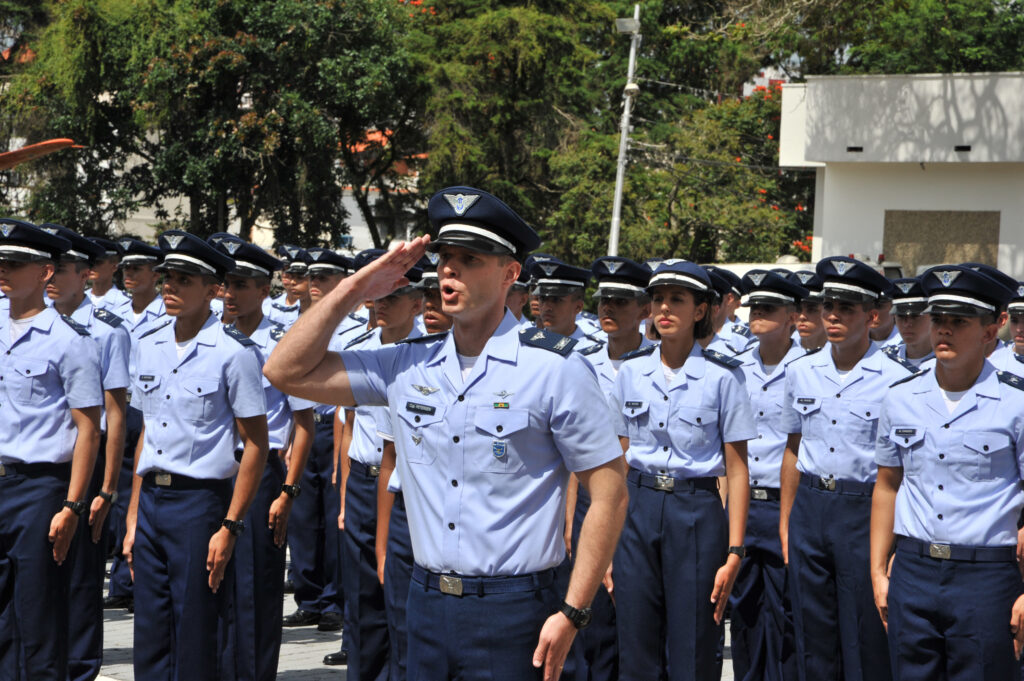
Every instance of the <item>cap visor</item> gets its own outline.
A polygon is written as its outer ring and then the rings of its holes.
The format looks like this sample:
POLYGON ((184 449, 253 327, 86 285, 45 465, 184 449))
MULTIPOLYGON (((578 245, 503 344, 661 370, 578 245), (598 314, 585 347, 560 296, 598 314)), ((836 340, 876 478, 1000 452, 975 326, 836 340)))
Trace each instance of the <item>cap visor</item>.
POLYGON ((531 294, 541 296, 551 296, 560 297, 569 295, 576 291, 583 291, 584 287, 567 286, 557 285, 538 285, 533 290, 531 294))
POLYGON ((778 298, 766 296, 760 296, 753 294, 741 303, 741 307, 751 307, 756 305, 776 307, 779 307, 787 305, 795 305, 796 301, 784 301, 778 298))
POLYGON ((154 271, 159 272, 164 272, 172 270, 189 274, 198 275, 204 275, 216 277, 220 276, 202 268, 197 265, 176 261, 170 262, 166 261, 153 267, 154 271))
POLYGON ((913 315, 915 316, 923 314, 928 304, 917 303, 913 304, 901 304, 896 300, 893 305, 892 313, 898 316, 913 315))
POLYGON ((874 303, 877 299, 871 297, 866 295, 851 291, 836 290, 834 289, 823 292, 822 296, 822 300, 833 300, 854 303, 874 303))
POLYGON ((603 290, 599 288, 592 295, 593 298, 608 298, 613 299, 617 298, 622 299, 636 299, 646 295, 646 291, 637 291, 626 289, 605 289, 603 290))
POLYGON ((516 255, 504 246, 493 241, 477 236, 452 232, 439 237, 428 244, 426 250, 430 252, 437 252, 444 245, 461 247, 481 253, 496 255, 516 255))
POLYGON ((50 259, 43 256, 34 255, 22 252, 14 251, 6 251, 0 248, 0 261, 19 262, 34 262, 47 260, 50 259))
POLYGON ((930 303, 922 312, 922 314, 945 314, 963 317, 979 317, 988 314, 993 314, 993 310, 987 310, 963 303, 947 302, 930 303))

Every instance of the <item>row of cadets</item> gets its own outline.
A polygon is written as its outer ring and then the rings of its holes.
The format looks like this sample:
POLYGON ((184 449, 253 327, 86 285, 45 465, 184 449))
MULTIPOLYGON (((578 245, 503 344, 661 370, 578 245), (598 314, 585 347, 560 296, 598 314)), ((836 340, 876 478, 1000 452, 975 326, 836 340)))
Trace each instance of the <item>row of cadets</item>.
MULTIPOLYGON (((344 562, 343 581, 346 604, 345 630, 351 633, 347 674, 357 681, 374 681, 389 677, 389 658, 399 667, 405 667, 404 657, 390 652, 389 629, 384 588, 379 580, 376 553, 378 486, 384 443, 378 423, 387 407, 358 404, 355 408, 350 440, 347 447, 343 446, 341 462, 343 531, 342 539, 344 562)), ((372 305, 376 327, 349 341, 344 350, 374 350, 407 338, 417 338, 423 335, 416 322, 422 311, 423 294, 415 284, 421 280, 422 269, 414 265, 405 274, 405 284, 389 294, 373 300, 372 305)), ((361 259, 360 266, 365 268, 384 253, 374 252, 361 259)))
POLYGON ((901 340, 899 344, 886 346, 882 349, 887 354, 896 356, 918 367, 934 357, 930 334, 930 318, 923 313, 928 303, 919 278, 902 278, 891 281, 894 288, 892 295, 892 312, 901 340))
POLYGON ((714 266, 705 266, 711 279, 713 287, 718 296, 717 304, 713 304, 712 324, 718 341, 712 349, 720 350, 726 354, 739 354, 757 342, 750 333, 748 325, 730 320, 737 319, 735 312, 740 306, 743 293, 741 278, 730 270, 714 266))
POLYGON ((101 246, 61 225, 43 224, 39 228, 68 240, 70 248, 63 252, 46 287, 46 293, 57 312, 72 319, 86 329, 99 346, 104 407, 100 422, 101 435, 96 464, 91 474, 86 499, 89 503, 88 522, 81 522, 69 555, 71 574, 68 624, 69 630, 68 680, 92 680, 99 674, 103 656, 103 592, 106 562, 111 538, 107 517, 116 498, 125 443, 127 388, 130 382, 129 373, 130 336, 121 319, 106 309, 96 307, 84 289, 92 265, 106 254, 101 246))
POLYGON ((757 436, 739 360, 702 348, 696 339, 713 335, 710 305, 714 294, 708 272, 689 261, 670 259, 659 263, 646 287, 651 299, 653 324, 661 337, 661 344, 648 346, 628 355, 618 374, 611 404, 629 471, 629 510, 613 564, 620 659, 620 679, 717 679, 720 670, 716 655, 725 608, 744 553, 743 540, 749 495, 746 441, 757 436), (718 477, 727 476, 728 512, 723 509, 718 477))
POLYGON ((585 290, 591 276, 590 270, 570 265, 553 258, 535 261, 533 272, 534 287, 532 294, 537 297, 539 305, 539 316, 534 318, 534 324, 539 328, 547 329, 577 341, 577 348, 581 349, 597 344, 603 346, 604 342, 592 329, 589 333, 579 322, 579 313, 583 310, 585 290))
POLYGON ((454 319, 453 333, 375 349, 328 352, 329 332, 359 301, 386 296, 421 255, 428 240, 422 237, 396 248, 353 276, 298 321, 270 358, 266 370, 271 381, 314 400, 343 395, 343 404, 389 404, 398 454, 397 461, 416 560, 407 604, 409 678, 476 678, 531 679, 557 676, 610 558, 625 511, 626 496, 621 460, 596 378, 570 339, 536 328, 521 333, 517 319, 505 308, 507 290, 518 275, 524 258, 540 239, 504 202, 470 187, 454 187, 440 191, 428 204, 428 215, 440 234, 430 247, 439 249, 443 307, 454 319), (555 589, 555 568, 564 561, 565 485, 572 469, 594 498, 584 526, 568 592, 555 589))
POLYGON ((1024 504, 1024 380, 1011 373, 998 371, 984 354, 998 332, 1000 316, 1014 290, 970 266, 941 265, 921 274, 935 355, 934 365, 897 383, 884 393, 874 458, 878 467, 871 514, 871 569, 875 604, 888 629, 889 657, 894 677, 903 681, 958 679, 987 680, 1020 678, 1020 668, 1014 657, 1014 633, 1019 644, 1024 635, 1019 598, 1024 589, 1019 568, 1017 522, 1024 504))
MULTIPOLYGON (((291 560, 291 578, 297 610, 283 619, 284 627, 316 625, 320 631, 337 631, 342 629, 343 608, 341 551, 338 527, 338 514, 340 499, 335 459, 339 443, 335 425, 337 405, 317 403, 314 408, 315 435, 301 483, 304 493, 294 501, 292 512, 293 520, 288 542, 291 560)), ((353 264, 349 258, 333 250, 315 247, 305 250, 309 260, 307 267, 311 305, 316 305, 351 272, 353 264)), ((336 351, 343 347, 345 330, 336 329, 331 339, 336 351)), ((341 653, 345 653, 347 648, 343 642, 341 653)))
POLYGON ((292 245, 283 245, 278 247, 276 253, 282 264, 280 279, 283 291, 279 296, 273 299, 266 299, 263 308, 265 316, 271 321, 288 329, 302 313, 310 306, 308 266, 311 260, 305 249, 292 245), (272 300, 268 305, 267 300, 272 300))
POLYGON ((1024 371, 1024 282, 1019 282, 1008 305, 1008 322, 1010 330, 1010 340, 1008 344, 1012 350, 1003 361, 1003 366, 998 368, 1019 374, 1024 371), (1007 361, 1011 356, 1014 361, 1007 361))
MULTIPOLYGON (((163 298, 157 292, 158 273, 154 270, 163 258, 160 249, 133 238, 125 237, 116 241, 122 252, 120 263, 124 285, 130 297, 112 310, 127 330, 134 348, 143 333, 162 320, 166 320, 163 298)), ((133 589, 130 569, 123 556, 123 545, 135 463, 135 455, 142 426, 142 412, 136 407, 131 406, 131 387, 129 384, 124 449, 117 491, 110 517, 110 524, 114 537, 114 554, 111 566, 108 594, 104 601, 104 608, 133 608, 133 589)), ((129 355, 129 376, 134 375, 133 353, 129 355)))
POLYGON ((44 289, 62 255, 71 249, 70 241, 26 222, 0 218, 0 288, 9 299, 9 312, 0 319, 0 592, 0 674, 6 678, 30 678, 34 680, 67 681, 70 561, 65 560, 79 524, 85 524, 90 504, 87 495, 99 441, 103 396, 99 346, 84 326, 44 304, 44 289))
MULTIPOLYGON (((263 386, 267 408, 268 458, 255 498, 244 520, 247 529, 237 539, 232 566, 235 577, 235 635, 232 640, 236 648, 236 678, 266 681, 276 678, 282 634, 282 615, 284 592, 285 544, 293 502, 302 492, 300 481, 314 437, 313 403, 283 394, 263 378, 263 386)), ((268 297, 272 274, 282 267, 282 262, 259 247, 235 237, 227 236, 217 241, 216 248, 233 259, 235 265, 225 276, 224 312, 233 319, 233 327, 250 338, 265 361, 286 330, 263 314, 262 303, 268 297)))
MULTIPOLYGON (((616 377, 626 355, 653 344, 638 331, 642 321, 650 316, 650 302, 646 290, 651 271, 644 265, 622 257, 610 256, 597 259, 590 268, 598 286, 593 295, 598 301, 597 316, 608 343, 596 343, 580 351, 595 370, 603 394, 610 400, 614 390, 616 377)), ((598 589, 592 604, 592 617, 590 625, 579 633, 587 672, 580 678, 592 681, 613 681, 619 678, 619 656, 614 599, 614 581, 610 578, 598 589)), ((581 526, 590 505, 590 497, 573 475, 570 481, 568 500, 571 513, 566 516, 570 531, 570 556, 576 556, 581 526)))
POLYGON ((815 270, 823 280, 823 318, 829 342, 821 349, 787 365, 781 430, 788 434, 781 475, 780 532, 783 554, 789 566, 800 679, 882 680, 891 678, 885 633, 874 611, 868 565, 868 532, 871 498, 876 476, 874 449, 882 400, 889 385, 917 371, 911 363, 884 354, 868 335, 878 316, 877 303, 891 284, 865 262, 839 256, 822 259, 815 270))
POLYGON ((731 598, 731 637, 733 668, 735 679, 746 681, 780 681, 796 679, 796 663, 785 566, 779 535, 780 494, 780 473, 787 437, 782 420, 785 379, 788 365, 808 352, 789 333, 797 321, 797 306, 808 297, 809 291, 779 272, 752 269, 742 279, 743 305, 749 309, 749 329, 757 343, 739 355, 758 435, 748 442, 748 463, 750 483, 750 499, 745 537, 746 555, 741 563, 731 598))
POLYGON ((877 319, 872 323, 869 335, 873 343, 882 348, 898 345, 901 340, 895 321, 893 310, 893 299, 894 287, 890 286, 879 295, 876 305, 877 319))
POLYGON ((506 298, 506 306, 519 322, 522 328, 530 328, 534 325, 530 318, 524 314, 524 309, 531 303, 530 267, 525 263, 516 280, 509 288, 506 298))
POLYGON ((233 679, 236 662, 228 624, 232 618, 233 570, 227 569, 245 518, 259 486, 268 451, 267 412, 261 372, 262 360, 255 343, 237 329, 221 324, 209 307, 233 261, 198 237, 173 229, 157 239, 164 259, 157 269, 165 274, 162 293, 169 318, 143 333, 133 348, 132 403, 143 412, 144 423, 137 454, 124 548, 135 578, 134 673, 139 679, 233 679), (235 456, 238 441, 243 446, 240 460, 235 456))
POLYGON ((103 255, 98 257, 92 262, 88 279, 90 287, 87 292, 93 304, 96 308, 113 311, 129 300, 128 296, 115 285, 114 276, 119 268, 124 251, 123 247, 116 241, 100 237, 89 237, 89 240, 103 249, 103 255))

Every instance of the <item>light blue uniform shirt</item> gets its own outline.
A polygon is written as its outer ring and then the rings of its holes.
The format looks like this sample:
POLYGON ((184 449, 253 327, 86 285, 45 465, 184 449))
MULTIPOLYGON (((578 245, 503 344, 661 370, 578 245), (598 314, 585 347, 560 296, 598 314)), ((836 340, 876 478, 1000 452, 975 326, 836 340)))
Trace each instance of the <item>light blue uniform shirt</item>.
POLYGON ((87 295, 80 305, 70 316, 89 331, 91 336, 98 343, 102 380, 102 389, 106 391, 129 387, 130 381, 128 365, 131 347, 130 335, 121 318, 105 309, 95 307, 87 295))
MULTIPOLYGON (((394 433, 391 421, 390 412, 389 408, 381 408, 377 422, 377 434, 382 438, 385 443, 389 442, 394 443, 394 433)), ((401 492, 401 487, 400 476, 397 469, 394 469, 388 479, 388 484, 387 488, 389 492, 396 493, 401 492)))
POLYGON ((897 357, 910 363, 916 366, 921 367, 931 360, 935 357, 934 352, 929 352, 925 357, 918 359, 909 359, 907 356, 907 349, 905 343, 901 342, 897 345, 885 346, 882 351, 889 355, 897 357))
POLYGON ((264 299, 264 315, 272 321, 285 327, 289 328, 298 318, 300 310, 300 306, 298 302, 291 305, 287 304, 287 294, 283 293, 272 299, 264 299))
POLYGON ((831 344, 827 343, 823 348, 792 363, 787 367, 781 431, 788 433, 801 433, 797 469, 802 473, 819 477, 862 482, 874 482, 877 474, 874 452, 882 400, 893 383, 914 373, 885 354, 873 343, 869 344, 868 350, 843 381, 837 371, 831 353, 831 344))
POLYGON ((879 341, 872 341, 873 344, 880 348, 898 345, 902 343, 902 338, 899 333, 895 323, 887 338, 879 341))
POLYGON ((1024 500, 1021 482, 1024 472, 1024 380, 1003 374, 1019 387, 1002 382, 996 369, 987 361, 975 385, 962 397, 951 416, 933 370, 893 387, 884 399, 874 459, 879 466, 902 467, 904 476, 895 501, 895 533, 928 542, 988 546, 1015 546, 1017 542, 1017 522, 1024 500))
POLYGON ((714 335, 707 347, 709 349, 714 350, 726 355, 733 356, 740 354, 756 343, 751 343, 749 338, 739 334, 735 334, 724 328, 714 335))
POLYGON ((267 410, 263 387, 262 361, 255 343, 233 328, 223 326, 212 313, 179 361, 177 354, 172 318, 143 336, 133 348, 136 370, 133 376, 132 405, 143 412, 145 428, 144 442, 137 468, 139 476, 158 470, 199 479, 224 479, 232 477, 239 470, 234 454, 239 436, 234 419, 265 415, 267 410))
POLYGON ((103 309, 113 312, 118 308, 131 300, 126 294, 115 286, 113 286, 102 296, 94 296, 91 290, 86 292, 88 298, 96 308, 103 309))
POLYGON ((659 345, 651 353, 630 358, 621 365, 613 393, 612 402, 618 424, 618 435, 629 439, 629 448, 625 454, 629 466, 651 474, 668 475, 682 479, 725 475, 725 466, 722 443, 745 441, 757 436, 743 374, 735 360, 736 368, 731 368, 707 358, 697 342, 670 384, 665 379, 659 345))
POLYGON ((74 329, 52 308, 46 308, 36 316, 25 333, 12 345, 9 315, 0 316, 0 463, 63 463, 71 461, 77 432, 69 410, 102 406, 101 372, 98 345, 84 328, 74 329))
POLYGON ((378 350, 341 352, 357 404, 389 404, 414 553, 417 563, 430 570, 468 575, 506 576, 530 573, 558 566, 565 558, 564 532, 565 494, 569 473, 592 469, 621 456, 595 375, 584 359, 573 351, 564 355, 529 343, 556 345, 565 339, 549 332, 537 331, 521 336, 515 317, 508 311, 464 382, 452 334, 388 346, 378 350))
MULTIPOLYGON (((124 320, 124 324, 131 338, 132 346, 134 348, 140 336, 160 322, 166 320, 166 313, 162 297, 158 296, 143 309, 142 314, 136 319, 130 300, 112 312, 124 320)), ((133 351, 129 358, 129 375, 133 376, 135 372, 133 351)))
POLYGON ((754 487, 779 488, 782 463, 788 434, 782 426, 782 417, 785 395, 785 377, 788 364, 804 356, 807 352, 794 341, 781 361, 770 374, 766 373, 758 345, 738 358, 744 361, 742 368, 746 379, 746 385, 757 428, 757 436, 748 442, 748 461, 750 485, 754 487))
MULTIPOLYGON (((581 352, 594 369, 598 377, 600 386, 603 393, 610 397, 613 392, 617 371, 608 354, 608 346, 604 344, 599 345, 595 344, 589 348, 585 348, 581 352)), ((654 342, 641 335, 641 341, 638 350, 654 344, 654 342)))
POLYGON ((1006 344, 1000 344, 991 354, 987 359, 996 369, 1020 375, 1024 375, 1024 358, 1016 354, 1014 343, 1008 343, 1006 344))
MULTIPOLYGON (((315 403, 297 397, 286 395, 272 386, 264 375, 262 381, 267 411, 269 449, 284 450, 290 441, 293 425, 293 412, 314 408, 315 403)), ((265 362, 284 333, 286 329, 264 317, 250 338, 256 344, 261 356, 261 365, 265 362)))

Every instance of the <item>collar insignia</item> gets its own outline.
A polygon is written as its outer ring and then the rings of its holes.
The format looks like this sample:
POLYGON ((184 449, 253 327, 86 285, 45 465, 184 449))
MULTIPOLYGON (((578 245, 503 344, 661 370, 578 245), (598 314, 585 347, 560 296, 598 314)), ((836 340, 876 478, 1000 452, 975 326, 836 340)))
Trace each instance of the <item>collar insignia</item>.
POLYGON ((167 244, 170 249, 177 249, 180 243, 183 241, 184 237, 183 235, 172 235, 163 237, 167 244))
POLYGON ((756 273, 748 275, 751 280, 755 286, 760 286, 763 280, 765 279, 766 275, 765 273, 756 273))
POLYGON ((846 271, 851 267, 851 263, 843 261, 833 261, 832 264, 837 273, 841 276, 844 276, 846 271))
POLYGON ((429 387, 420 385, 413 384, 412 387, 425 396, 428 396, 438 391, 438 388, 429 387))
POLYGON ((940 271, 934 273, 944 287, 949 287, 959 276, 962 273, 958 271, 940 271))
POLYGON ((479 195, 467 195, 461 194, 444 194, 444 197, 451 206, 457 216, 463 216, 470 207, 480 198, 479 195))
POLYGON ((572 339, 568 337, 564 337, 556 343, 553 349, 557 351, 563 349, 572 339))
POLYGON ((531 341, 535 341, 544 339, 545 337, 544 333, 543 331, 539 331, 533 335, 530 339, 531 341))

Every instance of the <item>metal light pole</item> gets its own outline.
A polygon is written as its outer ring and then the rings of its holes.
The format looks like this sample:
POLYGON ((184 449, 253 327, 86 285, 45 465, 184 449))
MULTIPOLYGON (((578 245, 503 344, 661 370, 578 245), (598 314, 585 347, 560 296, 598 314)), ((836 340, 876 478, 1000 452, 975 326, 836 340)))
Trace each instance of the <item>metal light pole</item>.
POLYGON ((620 18, 615 21, 616 30, 620 33, 631 35, 630 51, 626 86, 624 90, 624 104, 620 127, 620 138, 616 176, 616 180, 608 249, 608 255, 617 255, 620 229, 623 188, 629 137, 630 118, 633 98, 639 94, 639 87, 634 81, 634 74, 637 50, 641 40, 639 16, 640 12, 640 4, 635 4, 633 18, 620 18))

